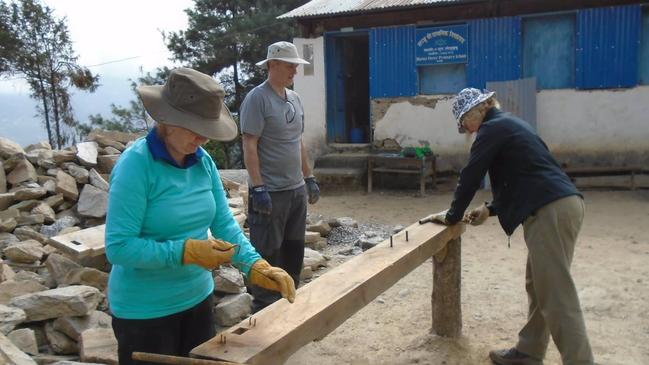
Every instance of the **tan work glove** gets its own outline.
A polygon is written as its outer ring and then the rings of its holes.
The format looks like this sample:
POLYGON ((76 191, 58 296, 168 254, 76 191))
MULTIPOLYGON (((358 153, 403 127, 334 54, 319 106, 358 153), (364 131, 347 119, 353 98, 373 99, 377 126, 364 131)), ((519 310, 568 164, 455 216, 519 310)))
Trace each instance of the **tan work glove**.
POLYGON ((472 225, 477 226, 483 224, 487 220, 490 215, 489 209, 487 207, 486 203, 478 207, 473 209, 473 210, 465 215, 463 221, 471 224, 472 225))
POLYGON ((281 293, 283 297, 287 299, 291 303, 293 303, 295 299, 296 291, 294 282, 292 278, 287 272, 280 268, 271 266, 266 260, 260 259, 254 263, 251 269, 249 277, 251 283, 260 287, 270 290, 276 291, 281 293))
POLYGON ((211 238, 206 240, 186 239, 183 257, 183 264, 196 264, 208 270, 212 270, 225 263, 230 263, 235 252, 237 246, 221 240, 211 238))
POLYGON ((422 224, 429 222, 431 222, 444 225, 449 225, 449 224, 446 219, 446 215, 448 210, 445 210, 440 212, 429 215, 419 220, 419 223, 422 224))

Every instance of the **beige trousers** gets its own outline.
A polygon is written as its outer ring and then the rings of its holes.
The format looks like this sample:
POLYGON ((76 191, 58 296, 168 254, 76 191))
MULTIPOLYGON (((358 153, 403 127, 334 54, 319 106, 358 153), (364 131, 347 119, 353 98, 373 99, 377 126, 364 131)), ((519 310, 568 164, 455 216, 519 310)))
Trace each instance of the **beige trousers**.
POLYGON ((526 289, 529 301, 528 321, 519 333, 519 341, 516 347, 519 351, 540 359, 544 358, 550 334, 559 351, 564 365, 593 365, 593 357, 576 288, 570 273, 576 240, 581 227, 584 215, 584 203, 581 197, 574 195, 549 203, 541 208, 524 222, 524 237, 528 250, 526 273, 526 289))

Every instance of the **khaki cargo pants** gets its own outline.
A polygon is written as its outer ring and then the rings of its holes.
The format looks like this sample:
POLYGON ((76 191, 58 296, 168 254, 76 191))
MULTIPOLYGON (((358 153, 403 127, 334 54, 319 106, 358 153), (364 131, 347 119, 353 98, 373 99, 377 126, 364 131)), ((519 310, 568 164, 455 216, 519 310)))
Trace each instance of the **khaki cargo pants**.
POLYGON ((528 250, 526 273, 526 289, 529 301, 528 321, 519 333, 519 341, 516 347, 519 351, 540 359, 544 358, 551 335, 561 355, 564 365, 593 365, 593 357, 587 334, 578 296, 570 271, 576 240, 581 227, 584 215, 584 203, 581 197, 574 195, 551 202, 539 209, 534 215, 527 218, 524 223, 524 237, 528 250))

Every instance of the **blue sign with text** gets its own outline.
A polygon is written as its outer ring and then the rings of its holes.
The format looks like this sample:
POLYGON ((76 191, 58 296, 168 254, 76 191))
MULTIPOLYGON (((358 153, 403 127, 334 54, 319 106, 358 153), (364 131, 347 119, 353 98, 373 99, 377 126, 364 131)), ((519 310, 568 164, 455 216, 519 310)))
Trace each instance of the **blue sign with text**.
POLYGON ((468 59, 468 46, 467 41, 468 29, 468 25, 455 25, 448 26, 425 28, 418 28, 416 31, 416 65, 429 65, 459 63, 466 63, 468 59))

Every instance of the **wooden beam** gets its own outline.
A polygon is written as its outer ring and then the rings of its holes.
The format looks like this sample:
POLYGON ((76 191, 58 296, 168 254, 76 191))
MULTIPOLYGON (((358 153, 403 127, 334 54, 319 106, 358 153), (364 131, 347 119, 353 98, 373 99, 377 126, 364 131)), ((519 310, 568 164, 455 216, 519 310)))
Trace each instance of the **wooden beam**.
POLYGON ((463 224, 448 227, 429 223, 421 225, 416 222, 393 237, 391 246, 389 239, 326 273, 298 290, 295 302, 291 304, 285 300, 281 300, 259 312, 252 317, 222 332, 207 342, 193 349, 190 354, 196 357, 250 364, 266 365, 281 364, 292 354, 306 344, 314 340, 323 338, 347 319, 437 252, 444 248, 449 241, 459 237, 464 230, 463 224))

